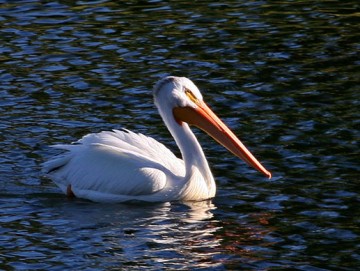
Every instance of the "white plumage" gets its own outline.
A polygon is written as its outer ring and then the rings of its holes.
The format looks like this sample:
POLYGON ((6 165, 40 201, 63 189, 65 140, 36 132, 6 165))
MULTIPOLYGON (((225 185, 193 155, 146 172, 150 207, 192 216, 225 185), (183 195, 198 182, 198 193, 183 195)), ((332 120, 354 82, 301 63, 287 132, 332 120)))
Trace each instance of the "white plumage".
POLYGON ((126 130, 116 130, 86 135, 74 144, 68 145, 55 145, 54 147, 67 151, 44 164, 44 169, 65 194, 100 202, 120 202, 132 200, 151 201, 194 200, 202 200, 211 198, 215 196, 216 188, 214 180, 203 152, 199 144, 187 123, 196 125, 203 129, 232 152, 268 176, 271 176, 231 132, 210 110, 204 103, 200 92, 197 88, 189 79, 181 77, 166 77, 158 82, 154 89, 154 99, 160 114, 179 147, 184 160, 179 159, 165 146, 152 138, 126 130))

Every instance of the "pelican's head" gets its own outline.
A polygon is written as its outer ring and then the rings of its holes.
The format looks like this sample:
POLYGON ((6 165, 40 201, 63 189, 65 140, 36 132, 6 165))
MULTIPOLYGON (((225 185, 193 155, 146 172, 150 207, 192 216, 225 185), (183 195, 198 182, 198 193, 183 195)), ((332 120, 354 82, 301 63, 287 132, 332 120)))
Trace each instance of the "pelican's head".
POLYGON ((194 99, 198 100, 203 100, 202 96, 199 90, 195 84, 189 79, 185 77, 168 76, 158 81, 154 88, 154 91, 153 91, 155 103, 158 108, 163 107, 167 105, 172 109, 176 107, 184 107, 188 106, 192 107, 196 107, 196 104, 194 103, 194 99), (192 97, 195 99, 190 98, 192 97))
POLYGON ((236 156, 240 158, 253 167, 271 179, 271 173, 264 168, 261 164, 242 143, 235 135, 213 112, 205 103, 199 90, 196 86, 189 78, 169 76, 160 80, 154 87, 154 101, 163 118, 171 118, 175 120, 178 126, 182 126, 184 122, 190 125, 194 125, 203 130, 236 156))

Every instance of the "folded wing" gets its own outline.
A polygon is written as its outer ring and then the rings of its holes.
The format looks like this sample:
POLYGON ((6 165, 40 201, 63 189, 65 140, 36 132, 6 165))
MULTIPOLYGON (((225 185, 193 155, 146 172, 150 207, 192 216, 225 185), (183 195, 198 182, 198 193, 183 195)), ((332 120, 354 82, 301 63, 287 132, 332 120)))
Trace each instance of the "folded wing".
POLYGON ((168 149, 164 145, 153 139, 140 134, 136 134, 127 130, 121 131, 115 130, 113 131, 87 135, 74 144, 70 145, 55 145, 54 147, 68 151, 43 164, 44 169, 47 173, 65 193, 69 184, 76 195, 80 193, 87 198, 91 199, 92 195, 99 197, 99 194, 104 195, 117 195, 134 196, 149 195, 162 190, 166 185, 169 180, 184 175, 185 171, 183 161, 179 159, 168 149))

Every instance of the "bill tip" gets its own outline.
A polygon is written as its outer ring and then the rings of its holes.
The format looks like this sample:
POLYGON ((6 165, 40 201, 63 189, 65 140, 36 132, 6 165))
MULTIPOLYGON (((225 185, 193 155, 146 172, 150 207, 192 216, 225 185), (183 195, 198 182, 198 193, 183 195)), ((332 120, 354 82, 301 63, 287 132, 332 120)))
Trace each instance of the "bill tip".
POLYGON ((272 178, 272 174, 270 172, 266 172, 268 173, 266 174, 269 180, 270 179, 272 178))

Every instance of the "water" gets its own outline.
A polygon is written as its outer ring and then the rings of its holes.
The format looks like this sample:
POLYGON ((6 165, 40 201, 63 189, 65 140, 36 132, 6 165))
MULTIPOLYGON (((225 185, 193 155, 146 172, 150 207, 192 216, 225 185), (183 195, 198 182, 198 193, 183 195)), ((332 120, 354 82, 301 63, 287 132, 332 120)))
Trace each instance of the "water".
POLYGON ((0 270, 190 270, 357 270, 360 263, 359 162, 359 33, 358 1, 195 1, 126 1, 33 1, 0 1, 0 129, 0 270), (67 200, 55 185, 41 174, 41 163, 58 153, 48 145, 74 141, 87 133, 123 127, 152 136, 179 153, 152 104, 151 88, 157 79, 170 74, 190 77, 200 88, 208 104, 239 136, 273 174, 273 180, 267 180, 233 156, 207 136, 195 129, 211 165, 218 187, 217 197, 206 203, 123 204, 104 205, 81 200, 67 200))

